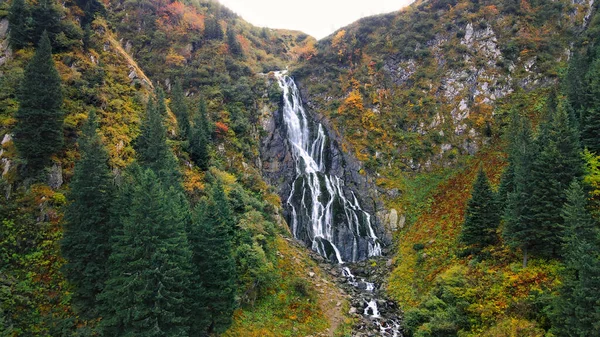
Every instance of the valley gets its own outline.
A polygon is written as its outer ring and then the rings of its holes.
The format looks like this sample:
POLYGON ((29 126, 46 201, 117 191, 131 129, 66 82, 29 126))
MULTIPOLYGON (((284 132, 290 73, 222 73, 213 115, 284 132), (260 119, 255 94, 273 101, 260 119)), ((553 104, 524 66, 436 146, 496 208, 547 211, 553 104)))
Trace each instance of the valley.
POLYGON ((0 195, 0 336, 347 336, 422 337, 445 336, 597 336, 600 263, 599 204, 600 58, 598 3, 593 0, 418 0, 400 11, 364 18, 318 41, 303 32, 255 27, 214 0, 13 0, 0 4, 0 195))

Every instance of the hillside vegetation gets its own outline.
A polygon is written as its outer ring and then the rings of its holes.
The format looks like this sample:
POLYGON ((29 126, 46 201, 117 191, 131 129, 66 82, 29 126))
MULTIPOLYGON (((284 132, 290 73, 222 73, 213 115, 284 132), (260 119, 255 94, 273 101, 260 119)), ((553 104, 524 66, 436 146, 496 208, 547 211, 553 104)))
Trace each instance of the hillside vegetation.
MULTIPOLYGON (((141 336, 154 314, 121 294, 123 290, 151 302, 154 295, 143 290, 163 281, 160 327, 169 335, 223 332, 235 321, 229 336, 246 335, 244 331, 276 331, 280 334, 334 334, 333 328, 324 313, 332 304, 317 299, 315 282, 305 271, 319 269, 285 238, 290 233, 279 215, 280 199, 262 179, 258 164, 259 119, 261 108, 275 109, 280 96, 259 73, 282 68, 287 61, 310 57, 315 40, 301 33, 254 28, 215 2, 129 1, 100 2, 94 1, 15 1, 1 4, 0 19, 3 29, 0 86, 0 108, 3 165, 0 246, 2 256, 0 268, 0 334, 8 336, 52 336, 113 334, 124 329, 141 336), (35 54, 55 70, 59 87, 54 86, 59 126, 52 129, 59 142, 43 149, 44 142, 29 141, 28 133, 14 133, 29 123, 22 117, 28 92, 32 102, 44 92, 44 79, 35 87, 27 87, 35 54), (135 240, 141 240, 155 263, 165 263, 165 271, 153 276, 139 260, 135 240), (45 29, 53 54, 41 56, 40 36, 45 29), (47 160, 34 166, 35 156, 23 144, 40 151, 47 160), (132 285, 124 275, 137 275, 151 283, 132 285), (143 236, 129 237, 132 233, 145 233, 145 228, 161 240, 143 236), (132 311, 142 321, 132 324, 124 314, 132 311), (215 254, 212 259, 197 258, 207 253, 215 254), (179 283, 168 283, 171 276, 179 283)), ((338 289, 330 288, 331 296, 340 297, 338 289)))
POLYGON ((399 12, 364 18, 319 41, 300 32, 254 27, 214 0, 13 0, 0 4, 0 192, 0 336, 349 336, 352 323, 345 295, 293 239, 282 216, 280 195, 264 181, 260 153, 264 117, 281 106, 281 91, 270 72, 289 67, 302 92, 308 110, 328 127, 343 151, 359 160, 359 173, 373 183, 385 207, 376 213, 394 239, 384 289, 404 312, 404 336, 598 336, 599 327, 600 238, 598 224, 600 213, 600 56, 598 3, 591 0, 419 0, 399 12))
MULTIPOLYGON (((567 227, 574 221, 560 216, 572 178, 582 183, 589 198, 594 198, 595 152, 597 115, 594 101, 597 48, 597 5, 592 2, 552 1, 431 1, 418 1, 399 12, 362 19, 318 42, 316 57, 298 64, 294 73, 304 89, 310 110, 331 120, 345 147, 364 163, 362 174, 374 178, 388 209, 397 209, 405 220, 387 226, 400 228, 395 235, 396 249, 394 268, 387 281, 387 290, 406 312, 405 327, 408 336, 494 336, 593 335, 594 328, 582 323, 588 319, 570 312, 582 326, 568 330, 556 315, 567 315, 559 299, 569 295, 573 275, 592 272, 574 266, 568 251, 567 227), (467 208, 478 170, 483 169, 499 199, 492 215, 498 220, 488 244, 465 244, 465 216, 473 216, 467 208), (505 190, 512 187, 515 169, 523 175, 518 192, 505 190), (525 119, 530 124, 527 138, 516 133, 525 119), (546 142, 557 142, 557 149, 550 150, 546 142), (523 143, 514 140, 520 137, 530 139, 523 143), (563 122, 556 114, 570 116, 563 122), (517 164, 533 162, 531 168, 517 164)), ((597 243, 593 233, 590 238, 594 245, 588 268, 598 268, 597 243)), ((589 214, 598 212, 594 199, 583 204, 589 214)), ((591 297, 596 285, 588 284, 586 290, 591 297)), ((591 309, 590 320, 598 313, 591 309)))

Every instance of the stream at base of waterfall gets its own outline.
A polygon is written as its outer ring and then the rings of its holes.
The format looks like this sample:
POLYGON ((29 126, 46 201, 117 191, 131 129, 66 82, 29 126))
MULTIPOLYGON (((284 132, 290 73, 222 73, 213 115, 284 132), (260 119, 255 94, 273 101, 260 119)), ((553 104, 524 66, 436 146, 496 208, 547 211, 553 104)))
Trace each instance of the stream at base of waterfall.
POLYGON ((348 262, 352 264, 382 255, 381 243, 375 232, 370 214, 364 211, 356 194, 344 186, 344 181, 339 177, 331 173, 331 160, 328 156, 329 142, 323 125, 314 121, 305 111, 298 89, 293 79, 286 75, 286 71, 274 72, 283 94, 283 122, 287 141, 291 150, 295 166, 295 174, 290 193, 284 205, 287 211, 287 218, 295 238, 304 242, 313 250, 328 260, 338 264, 340 274, 345 280, 347 292, 353 295, 352 306, 356 314, 362 315, 362 323, 355 327, 358 336, 372 336, 375 330, 380 336, 391 337, 402 337, 398 309, 393 302, 382 299, 378 285, 372 282, 367 282, 364 277, 354 276, 348 262))
POLYGON ((373 336, 373 331, 377 331, 380 336, 391 337, 402 337, 400 320, 398 308, 394 302, 383 299, 379 293, 378 285, 368 281, 362 277, 355 276, 349 267, 345 266, 340 266, 342 269, 342 274, 345 278, 347 283, 351 288, 346 287, 346 291, 353 295, 352 306, 357 313, 363 317, 362 323, 355 326, 355 336, 373 336), (361 313, 358 308, 363 308, 361 313))

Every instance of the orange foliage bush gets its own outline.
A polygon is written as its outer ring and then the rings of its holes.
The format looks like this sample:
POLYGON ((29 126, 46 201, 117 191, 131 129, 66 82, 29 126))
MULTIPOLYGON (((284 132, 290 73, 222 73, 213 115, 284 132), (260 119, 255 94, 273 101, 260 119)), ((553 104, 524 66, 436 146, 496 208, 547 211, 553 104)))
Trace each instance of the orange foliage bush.
POLYGON ((227 134, 229 130, 229 128, 225 123, 218 121, 220 122, 216 122, 215 125, 216 131, 218 135, 223 136, 227 134))
POLYGON ((192 7, 187 6, 180 2, 175 1, 159 9, 161 20, 161 24, 169 27, 169 30, 174 30, 174 33, 184 33, 188 30, 195 30, 199 31, 204 29, 204 16, 196 12, 196 10, 192 7))

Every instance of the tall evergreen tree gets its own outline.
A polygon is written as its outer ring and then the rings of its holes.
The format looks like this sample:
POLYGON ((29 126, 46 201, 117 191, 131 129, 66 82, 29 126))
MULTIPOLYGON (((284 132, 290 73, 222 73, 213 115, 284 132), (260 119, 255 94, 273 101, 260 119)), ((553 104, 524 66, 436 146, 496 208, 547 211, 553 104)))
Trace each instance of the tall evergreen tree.
POLYGON ((513 192, 509 194, 505 216, 505 226, 503 236, 509 245, 522 248, 524 253, 524 266, 527 261, 527 256, 529 252, 541 257, 557 257, 560 251, 562 219, 560 215, 560 210, 566 199, 565 191, 573 179, 580 178, 582 173, 582 165, 577 131, 572 127, 571 123, 568 103, 561 102, 548 120, 542 123, 540 134, 535 142, 526 141, 523 131, 517 138, 513 157, 514 165, 513 192))
POLYGON ((535 231, 530 227, 531 190, 530 186, 531 164, 535 157, 537 151, 533 143, 531 128, 528 120, 519 118, 516 114, 512 117, 516 119, 515 124, 518 126, 515 131, 510 150, 509 158, 513 167, 512 180, 512 189, 508 194, 505 208, 503 216, 504 224, 504 229, 502 235, 503 239, 510 247, 523 249, 523 266, 527 265, 529 247, 534 245, 536 241, 535 231))
POLYGON ((54 42, 57 35, 62 31, 61 22, 61 17, 62 15, 60 7, 56 4, 55 0, 38 0, 33 6, 31 12, 33 25, 31 39, 36 42, 44 32, 47 32, 51 41, 54 42))
POLYGON ((566 191, 572 181, 581 178, 583 171, 583 165, 580 153, 579 136, 576 130, 572 126, 567 103, 563 102, 552 115, 549 121, 541 125, 541 133, 537 140, 539 153, 533 162, 530 179, 532 202, 530 212, 531 220, 530 225, 535 232, 536 240, 535 245, 532 250, 536 255, 546 257, 558 257, 560 252, 561 238, 561 223, 562 225, 561 209, 566 201, 566 191))
POLYGON ((12 48, 16 50, 25 47, 29 41, 29 14, 29 10, 24 0, 13 0, 9 9, 8 17, 10 28, 10 36, 9 41, 12 48))
POLYGON ((500 212, 505 209, 510 193, 514 192, 514 164, 509 158, 509 162, 501 177, 500 184, 498 188, 497 197, 498 208, 500 212))
POLYGON ((206 39, 211 40, 222 40, 224 36, 224 34, 221 26, 217 18, 212 16, 210 16, 206 18, 205 23, 205 28, 204 35, 206 39))
POLYGON ((71 201, 65 213, 65 228, 62 243, 62 252, 67 261, 65 268, 65 273, 70 282, 75 286, 73 299, 75 306, 83 317, 90 319, 97 316, 96 296, 101 292, 107 273, 106 262, 110 253, 109 237, 111 233, 109 213, 114 196, 112 178, 108 164, 109 156, 96 131, 96 114, 92 111, 84 128, 83 135, 79 142, 82 158, 75 166, 75 172, 70 186, 71 190, 69 197, 71 201))
POLYGON ((573 180, 566 192, 566 202, 562 208, 561 215, 564 221, 564 229, 562 237, 565 251, 563 255, 567 258, 577 259, 577 256, 571 254, 574 247, 578 241, 585 240, 592 243, 598 240, 599 229, 596 221, 588 210, 588 198, 587 194, 577 180, 573 180))
POLYGON ((564 205, 562 215, 565 223, 564 242, 564 254, 566 269, 563 283, 559 290, 560 294, 553 303, 553 309, 551 313, 552 325, 552 332, 558 336, 576 336, 581 337, 600 336, 600 300, 597 296, 600 292, 600 244, 597 225, 586 208, 587 202, 587 196, 582 187, 575 180, 567 192, 567 201, 564 205))
POLYGON ((174 113, 176 117, 178 125, 179 132, 180 138, 185 138, 189 135, 190 131, 189 110, 187 105, 185 101, 185 98, 181 82, 178 81, 173 88, 172 97, 171 109, 174 113))
POLYGON ((159 114, 162 118, 166 118, 167 116, 167 107, 165 101, 166 99, 164 90, 159 87, 155 90, 155 94, 157 99, 157 107, 159 114))
POLYGON ((101 310, 103 319, 100 325, 106 336, 189 336, 189 309, 188 302, 191 279, 191 253, 185 232, 186 222, 189 217, 185 212, 188 207, 183 196, 172 187, 167 189, 159 180, 156 174, 150 169, 137 169, 130 207, 127 214, 121 216, 122 224, 113 237, 112 252, 109 259, 110 273, 103 292, 98 298, 102 301, 101 310))
POLYGON ((135 146, 140 164, 144 167, 152 169, 162 182, 170 186, 177 186, 180 182, 180 176, 177 161, 167 143, 167 133, 166 128, 163 123, 164 115, 166 115, 166 108, 164 104, 164 96, 161 90, 157 92, 158 101, 156 105, 151 98, 146 109, 146 115, 141 126, 141 133, 136 140, 135 146))
POLYGON ((582 113, 582 137, 583 145, 596 154, 600 154, 600 57, 598 57, 591 65, 586 76, 586 80, 585 97, 588 104, 582 108, 585 110, 582 113))
POLYGON ((194 265, 200 276, 202 287, 202 301, 207 307, 209 318, 208 332, 220 333, 226 330, 232 322, 232 315, 235 308, 236 279, 235 262, 233 256, 232 215, 221 184, 217 182, 212 188, 211 198, 200 203, 195 211, 193 230, 196 234, 192 240, 193 257, 194 265))
POLYGON ((585 81, 587 69, 589 65, 588 57, 577 52, 575 52, 570 60, 568 70, 564 80, 562 82, 563 90, 566 94, 570 104, 578 113, 578 120, 579 124, 582 124, 581 113, 585 110, 585 106, 587 106, 587 101, 585 93, 586 89, 585 81))
POLYGON ((90 24, 98 13, 104 13, 105 9, 103 3, 97 0, 77 0, 76 2, 79 7, 83 10, 84 16, 81 21, 81 26, 84 27, 90 24))
POLYGON ((205 102, 201 99, 198 113, 195 118, 193 127, 191 130, 189 138, 189 150, 191 158, 197 166, 204 170, 208 169, 210 158, 208 147, 210 136, 210 128, 207 116, 207 111, 205 102))
POLYGON ((29 173, 38 173, 42 168, 50 163, 51 156, 59 152, 63 144, 63 112, 61 108, 63 101, 61 89, 61 81, 54 64, 50 42, 48 35, 44 33, 34 56, 25 69, 25 75, 18 95, 19 107, 15 117, 17 121, 15 128, 15 144, 20 155, 26 160, 29 173))
POLYGON ((467 250, 471 253, 478 255, 482 249, 497 242, 497 236, 496 231, 500 221, 500 216, 495 194, 492 190, 487 177, 483 169, 480 169, 476 180, 474 184, 471 199, 468 201, 465 218, 460 236, 460 241, 467 246, 467 250))
POLYGON ((241 45, 237 39, 236 33, 235 32, 232 28, 228 28, 227 33, 227 45, 228 43, 230 53, 233 55, 239 56, 243 54, 243 51, 241 45))

